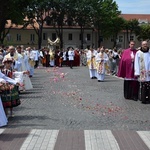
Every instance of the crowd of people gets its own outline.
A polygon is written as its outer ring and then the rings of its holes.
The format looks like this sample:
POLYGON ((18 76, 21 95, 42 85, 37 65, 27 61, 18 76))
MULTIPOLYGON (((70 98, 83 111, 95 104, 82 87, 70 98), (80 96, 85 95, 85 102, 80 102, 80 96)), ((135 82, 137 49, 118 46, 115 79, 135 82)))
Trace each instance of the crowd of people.
POLYGON ((14 116, 13 108, 21 104, 19 96, 20 92, 34 88, 33 87, 30 78, 34 77, 34 69, 39 67, 39 62, 45 67, 51 67, 58 66, 58 67, 69 66, 72 70, 73 66, 88 66, 89 70, 89 75, 91 79, 97 79, 98 82, 103 82, 105 79, 105 74, 113 75, 119 77, 124 78, 124 98, 133 100, 137 101, 139 99, 145 104, 150 103, 150 51, 147 42, 145 41, 142 42, 141 47, 135 49, 135 42, 131 41, 129 44, 129 48, 125 50, 119 49, 118 51, 116 48, 112 49, 107 49, 103 46, 96 49, 90 47, 89 49, 81 50, 70 47, 65 50, 52 50, 44 46, 40 51, 35 48, 27 47, 25 50, 24 46, 20 46, 14 47, 15 46, 3 47, 3 45, 0 49, 0 70, 1 68, 0 77, 0 127, 7 124, 7 119, 14 116))
POLYGON ((126 99, 135 100, 133 101, 141 100, 143 104, 149 104, 150 102, 150 52, 147 41, 143 41, 140 45, 142 46, 136 49, 135 47, 135 43, 136 42, 132 41, 129 44, 129 48, 124 50, 118 50, 117 52, 116 47, 113 51, 111 50, 105 49, 103 46, 95 50, 92 48, 86 53, 87 57, 87 62, 89 69, 90 78, 93 79, 97 79, 99 83, 100 82, 104 82, 105 77, 106 72, 108 74, 115 75, 119 77, 124 78, 124 98, 126 99))
POLYGON ((68 47, 66 50, 62 50, 62 51, 58 49, 59 50, 52 49, 54 50, 49 49, 45 47, 41 49, 40 53, 41 63, 44 65, 42 66, 48 67, 52 67, 56 66, 60 67, 65 66, 70 66, 70 68, 73 68, 73 66, 80 66, 81 61, 82 61, 82 65, 85 65, 86 67, 86 56, 84 52, 79 50, 78 48, 73 49, 72 47, 68 47))
POLYGON ((14 115, 13 108, 16 107, 21 104, 19 96, 20 92, 27 90, 29 90, 33 88, 30 78, 32 77, 34 73, 34 69, 36 61, 36 51, 38 50, 32 50, 29 46, 25 51, 23 46, 19 46, 15 47, 14 46, 10 46, 5 48, 3 47, 0 48, 0 96, 0 127, 6 125, 7 123, 7 119, 10 117, 14 117, 14 115))

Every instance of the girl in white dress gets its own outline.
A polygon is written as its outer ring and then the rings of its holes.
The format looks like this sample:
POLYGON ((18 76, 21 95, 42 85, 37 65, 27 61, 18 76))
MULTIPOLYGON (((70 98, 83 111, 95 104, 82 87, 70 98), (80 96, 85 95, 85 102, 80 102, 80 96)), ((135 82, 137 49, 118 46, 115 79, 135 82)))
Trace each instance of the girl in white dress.
MULTIPOLYGON (((2 104, 1 97, 0 98, 0 127, 7 125, 7 121, 8 122, 6 117, 4 109, 2 104)), ((4 82, 6 81, 1 78, 0 79, 0 82, 4 82)))
MULTIPOLYGON (((1 97, 2 101, 5 111, 5 112, 7 116, 10 109, 10 116, 13 117, 13 107, 15 107, 21 104, 19 96, 18 87, 16 86, 14 86, 11 91, 9 90, 5 92, 2 93, 1 97)), ((24 86, 23 83, 23 75, 29 72, 24 71, 23 73, 23 71, 17 72, 19 71, 12 70, 12 69, 11 65, 12 67, 13 59, 11 58, 5 58, 3 61, 4 65, 4 69, 2 71, 6 76, 13 79, 18 83, 19 83, 24 86)))
MULTIPOLYGON (((0 127, 7 125, 8 119, 7 121, 6 113, 5 115, 4 109, 2 104, 1 97, 0 98, 0 127)), ((18 83, 14 80, 10 78, 5 76, 4 74, 0 72, 0 82, 1 82, 5 83, 6 81, 13 84, 17 84, 18 83)))

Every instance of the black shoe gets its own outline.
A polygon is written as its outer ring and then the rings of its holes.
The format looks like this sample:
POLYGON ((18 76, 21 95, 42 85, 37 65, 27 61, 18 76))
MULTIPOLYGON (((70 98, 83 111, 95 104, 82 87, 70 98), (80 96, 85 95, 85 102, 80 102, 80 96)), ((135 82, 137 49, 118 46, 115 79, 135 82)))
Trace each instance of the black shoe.
POLYGON ((98 82, 101 82, 101 80, 98 80, 98 82))
POLYGON ((91 79, 94 79, 94 77, 91 77, 91 79))

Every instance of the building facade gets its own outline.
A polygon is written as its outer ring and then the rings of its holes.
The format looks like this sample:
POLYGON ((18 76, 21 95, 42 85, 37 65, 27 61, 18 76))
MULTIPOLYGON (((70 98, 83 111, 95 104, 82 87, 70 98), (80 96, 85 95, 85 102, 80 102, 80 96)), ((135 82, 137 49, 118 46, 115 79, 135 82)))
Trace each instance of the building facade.
MULTIPOLYGON (((36 33, 32 27, 30 25, 29 27, 25 29, 21 29, 21 26, 16 26, 12 28, 9 33, 6 37, 4 41, 4 44, 7 45, 23 45, 26 47, 30 46, 33 47, 38 47, 38 38, 36 33)), ((65 27, 63 30, 63 48, 66 49, 67 47, 80 48, 81 46, 81 39, 80 28, 78 27, 65 27)), ((119 33, 117 39, 114 39, 112 37, 108 39, 103 39, 101 36, 101 45, 105 46, 107 48, 113 48, 114 42, 114 40, 116 40, 117 46, 119 48, 123 48, 123 49, 128 47, 127 37, 127 33, 124 31, 123 31, 119 33)), ((97 31, 95 31, 91 28, 87 28, 89 29, 84 29, 83 40, 83 47, 84 49, 90 46, 92 46, 95 48, 99 47, 98 46, 98 41, 99 37, 98 36, 97 31)), ((57 35, 55 29, 51 28, 53 27, 44 26, 42 34, 42 46, 47 46, 47 39, 50 38, 53 42, 57 37, 57 35)), ((140 24, 145 24, 149 23, 150 19, 150 15, 130 14, 122 14, 121 16, 125 19, 127 20, 136 19, 138 20, 140 24)), ((136 46, 139 47, 141 43, 142 42, 138 41, 134 33, 131 36, 130 33, 128 38, 129 40, 133 40, 136 42, 136 46)))

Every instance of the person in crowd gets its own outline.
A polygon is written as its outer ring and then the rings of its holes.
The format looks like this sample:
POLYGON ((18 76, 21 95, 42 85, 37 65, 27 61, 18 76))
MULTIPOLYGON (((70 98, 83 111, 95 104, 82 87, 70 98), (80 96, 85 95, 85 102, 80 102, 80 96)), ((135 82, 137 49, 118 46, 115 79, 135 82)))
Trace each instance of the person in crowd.
POLYGON ((122 54, 119 65, 118 73, 118 77, 120 77, 124 78, 124 97, 125 99, 129 99, 137 101, 138 100, 139 84, 136 77, 135 78, 134 71, 135 55, 137 51, 135 48, 135 43, 134 41, 130 41, 129 46, 129 48, 123 51, 122 54))
POLYGON ((56 50, 55 53, 55 66, 59 66, 59 54, 60 50, 56 50))
POLYGON ((66 66, 69 66, 69 55, 68 57, 69 48, 67 48, 66 53, 66 66))
POLYGON ((49 52, 50 58, 50 67, 54 67, 55 65, 55 54, 54 50, 51 49, 49 52))
POLYGON ((107 54, 108 58, 108 60, 105 64, 106 73, 109 75, 110 75, 110 71, 109 60, 109 49, 105 49, 105 53, 107 54))
POLYGON ((112 75, 117 75, 117 63, 119 58, 118 53, 116 47, 113 49, 112 58, 112 75))
MULTIPOLYGON (((9 90, 3 93, 1 96, 3 104, 4 107, 6 111, 5 110, 6 114, 8 114, 8 110, 7 108, 11 109, 10 110, 10 115, 12 118, 13 114, 13 107, 15 107, 19 105, 20 105, 19 93, 18 88, 17 86, 14 86, 11 91, 9 90)), ((6 76, 15 80, 19 83, 21 84, 19 85, 23 85, 23 75, 28 73, 27 71, 19 72, 12 69, 13 59, 14 58, 6 58, 3 60, 4 68, 2 71, 2 74, 3 72, 6 76)))
POLYGON ((66 50, 63 50, 63 65, 67 66, 67 59, 66 54, 66 50))
POLYGON ((4 57, 3 55, 3 51, 4 50, 0 49, 0 64, 2 64, 2 61, 4 57))
POLYGON ((105 75, 105 64, 107 63, 108 59, 108 57, 106 53, 105 52, 104 47, 101 47, 100 50, 99 54, 98 52, 96 56, 97 70, 97 78, 98 82, 100 82, 104 81, 105 75))
POLYGON ((6 49, 9 47, 5 47, 3 44, 1 47, 1 48, 3 56, 3 58, 6 54, 6 49))
MULTIPOLYGON (((8 121, 4 110, 4 111, 3 104, 2 105, 1 96, 0 96, 0 127, 6 126, 8 121)), ((5 80, 3 80, 2 78, 0 78, 0 84, 2 84, 2 82, 5 82, 5 80)), ((2 92, 0 88, 0 92, 2 92)), ((1 87, 0 87, 1 88, 1 87)))
POLYGON ((22 66, 20 71, 24 71, 28 72, 28 74, 24 74, 23 77, 23 85, 25 86, 20 86, 19 89, 19 91, 23 91, 32 89, 33 87, 33 86, 29 77, 30 71, 29 60, 27 54, 24 50, 23 47, 19 46, 17 46, 17 51, 21 56, 22 54, 22 63, 21 61, 22 66))
POLYGON ((92 79, 96 79, 97 77, 97 73, 96 68, 97 70, 96 65, 96 59, 95 58, 97 54, 97 51, 95 50, 91 47, 89 51, 88 49, 87 56, 87 64, 89 68, 90 78, 92 79))
POLYGON ((30 74, 29 77, 33 77, 34 73, 35 60, 35 56, 31 48, 32 47, 29 47, 26 49, 29 62, 29 64, 30 72, 29 70, 30 74))
POLYGON ((39 65, 39 59, 40 55, 39 50, 34 47, 33 50, 32 50, 35 56, 35 64, 34 68, 37 68, 39 65))
POLYGON ((73 66, 74 58, 75 54, 73 48, 70 48, 68 52, 69 64, 69 65, 72 70, 73 66))
MULTIPOLYGON (((0 98, 0 127, 6 126, 8 121, 4 110, 1 98, 1 95, 0 98)), ((20 85, 17 83, 18 82, 6 76, 0 71, 0 83, 3 84, 1 83, 5 84, 6 82, 10 83, 14 85, 20 85)), ((3 94, 4 90, 3 92, 2 87, 0 87, 0 90, 3 94)))
POLYGON ((7 55, 5 55, 4 59, 9 58, 7 59, 13 58, 14 62, 12 65, 12 68, 16 70, 17 71, 21 71, 22 63, 22 55, 19 54, 16 50, 14 46, 9 46, 8 51, 9 51, 7 55))
POLYGON ((80 66, 86 66, 87 64, 86 51, 87 50, 81 50, 80 55, 80 66))
POLYGON ((59 67, 62 67, 63 59, 63 51, 61 49, 58 54, 59 58, 59 67))
POLYGON ((50 67, 50 58, 49 49, 47 47, 43 47, 40 53, 39 52, 39 56, 42 60, 42 65, 45 67, 50 67))
POLYGON ((74 66, 80 66, 80 53, 78 48, 75 48, 74 53, 75 53, 74 60, 74 66))
POLYGON ((109 49, 108 53, 109 61, 108 62, 110 70, 110 74, 112 74, 113 70, 113 63, 112 65, 113 57, 113 50, 111 49, 109 49))
POLYGON ((44 46, 40 51, 40 55, 41 63, 43 66, 44 68, 46 65, 46 60, 44 46))
POLYGON ((119 65, 122 53, 122 49, 120 48, 118 51, 118 55, 116 61, 117 66, 116 69, 116 74, 115 75, 117 76, 119 65))
POLYGON ((46 46, 45 49, 45 56, 44 56, 46 59, 46 64, 45 65, 46 67, 50 67, 50 57, 49 50, 46 46))
POLYGON ((135 73, 133 74, 138 77, 140 84, 140 99, 144 105, 145 104, 150 103, 150 52, 147 41, 143 41, 140 50, 136 53, 135 58, 135 63, 134 65, 135 69, 134 67, 135 73))

